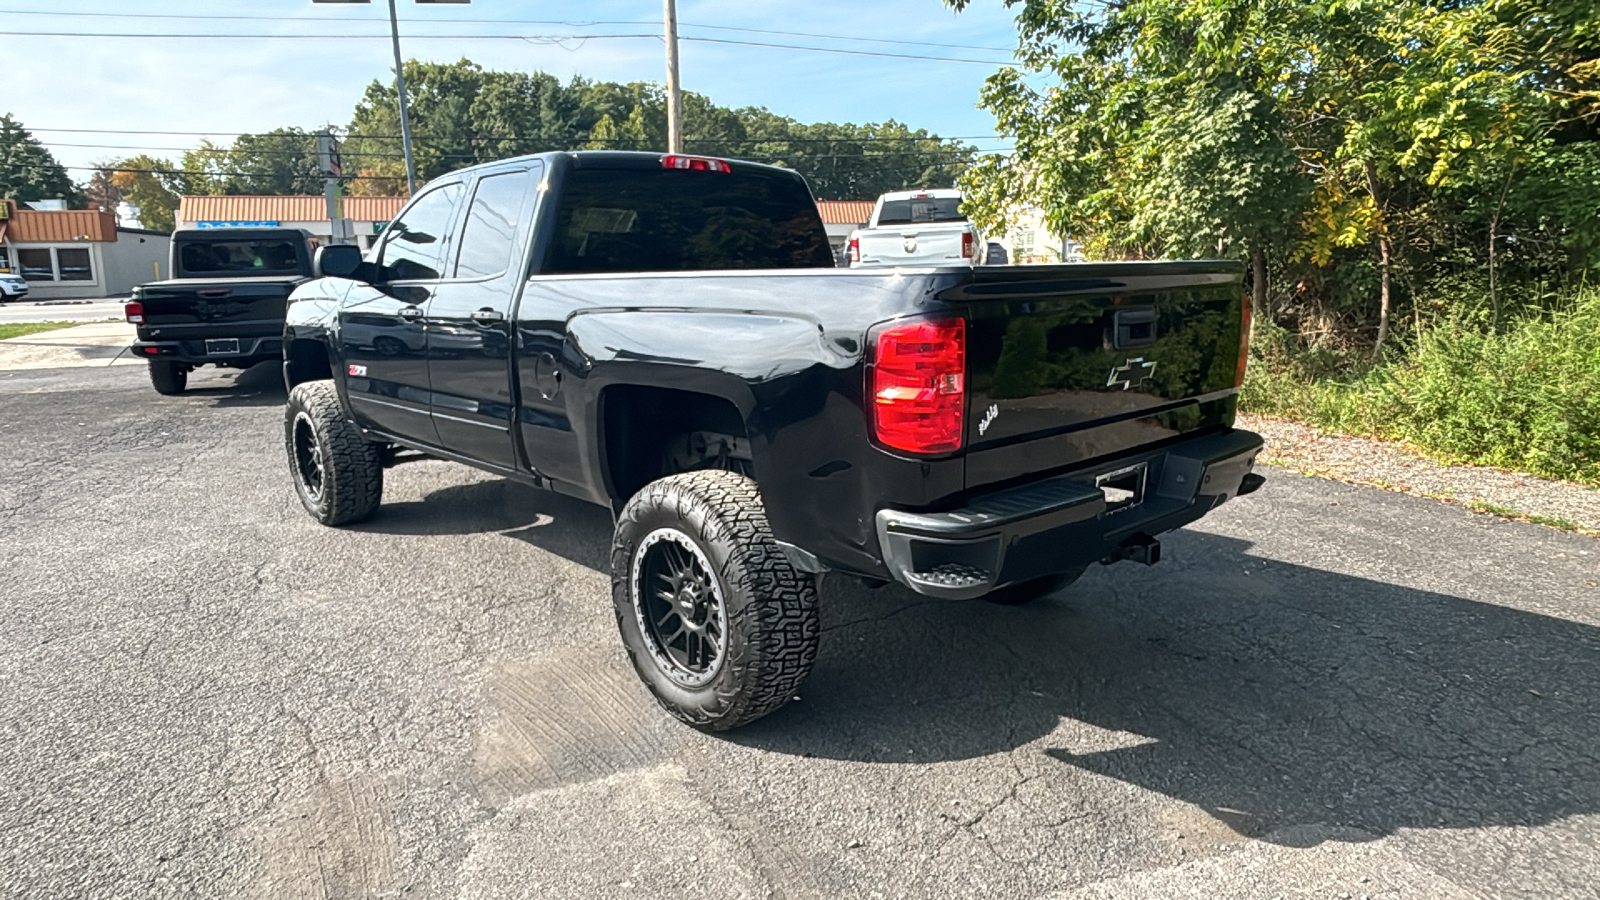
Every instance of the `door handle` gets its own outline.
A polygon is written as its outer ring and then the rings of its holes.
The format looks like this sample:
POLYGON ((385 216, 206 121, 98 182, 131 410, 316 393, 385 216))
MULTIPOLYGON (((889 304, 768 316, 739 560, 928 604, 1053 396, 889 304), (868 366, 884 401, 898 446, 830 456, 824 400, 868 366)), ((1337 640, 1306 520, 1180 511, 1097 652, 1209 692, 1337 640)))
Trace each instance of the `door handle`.
POLYGON ((504 317, 503 313, 498 310, 487 308, 483 308, 471 313, 470 317, 474 322, 483 323, 497 323, 503 321, 504 317))
POLYGON ((412 320, 421 318, 423 314, 423 310, 417 306, 408 306, 400 309, 397 314, 401 319, 412 320))

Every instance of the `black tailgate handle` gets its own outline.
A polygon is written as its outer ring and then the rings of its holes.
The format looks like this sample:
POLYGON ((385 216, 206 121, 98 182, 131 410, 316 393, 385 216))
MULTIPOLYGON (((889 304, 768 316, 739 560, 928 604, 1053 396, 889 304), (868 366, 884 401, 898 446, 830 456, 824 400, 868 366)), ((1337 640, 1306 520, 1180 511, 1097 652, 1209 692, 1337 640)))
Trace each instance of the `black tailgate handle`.
POLYGON ((1121 350, 1143 348, 1155 344, 1157 337, 1157 311, 1152 308, 1117 309, 1114 316, 1113 341, 1113 349, 1121 350))
POLYGON ((231 289, 225 288, 220 289, 201 289, 196 291, 197 296, 207 299, 221 299, 231 297, 231 289))

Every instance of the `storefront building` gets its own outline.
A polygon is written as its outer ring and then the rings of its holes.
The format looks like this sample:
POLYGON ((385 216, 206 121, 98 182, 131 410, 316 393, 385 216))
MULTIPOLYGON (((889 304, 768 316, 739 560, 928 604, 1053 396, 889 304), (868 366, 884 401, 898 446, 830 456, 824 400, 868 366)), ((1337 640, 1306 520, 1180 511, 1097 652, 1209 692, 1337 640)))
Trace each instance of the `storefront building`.
MULTIPOLYGON (((279 227, 303 229, 311 235, 313 243, 320 246, 332 242, 333 224, 327 216, 327 203, 324 197, 303 195, 277 196, 234 195, 230 196, 182 196, 176 218, 176 228, 279 227)), ((398 197, 346 197, 342 200, 345 217, 352 220, 359 245, 365 250, 373 244, 385 225, 396 216, 408 198, 398 197)))
POLYGON ((124 295, 137 285, 162 278, 168 264, 170 237, 164 232, 118 227, 113 213, 85 210, 21 210, 15 201, 0 200, 0 272, 19 274, 29 282, 29 300, 87 299, 124 295))
MULTIPOLYGON (((177 216, 177 228, 268 227, 286 227, 304 229, 318 245, 331 242, 333 232, 325 198, 321 196, 235 196, 182 196, 177 216)), ((358 242, 363 250, 370 248, 385 227, 399 212, 407 198, 397 197, 345 197, 342 202, 344 215, 352 221, 358 242)), ((818 201, 818 208, 834 250, 838 252, 854 229, 864 226, 874 205, 874 201, 818 201)))

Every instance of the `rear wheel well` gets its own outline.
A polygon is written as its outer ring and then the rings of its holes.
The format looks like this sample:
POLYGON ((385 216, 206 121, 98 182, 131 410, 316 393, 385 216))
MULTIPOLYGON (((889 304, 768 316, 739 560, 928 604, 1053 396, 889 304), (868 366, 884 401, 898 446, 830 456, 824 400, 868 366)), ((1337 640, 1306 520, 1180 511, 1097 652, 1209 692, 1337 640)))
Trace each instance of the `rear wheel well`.
POLYGON ((285 345, 284 356, 286 365, 285 372, 286 385, 290 390, 297 385, 305 382, 332 378, 331 362, 325 345, 321 341, 310 339, 295 339, 285 345))
POLYGON ((600 399, 606 480, 615 503, 620 506, 647 484, 666 475, 701 469, 725 469, 756 477, 744 420, 734 404, 723 398, 695 392, 636 385, 621 385, 607 388, 600 399))

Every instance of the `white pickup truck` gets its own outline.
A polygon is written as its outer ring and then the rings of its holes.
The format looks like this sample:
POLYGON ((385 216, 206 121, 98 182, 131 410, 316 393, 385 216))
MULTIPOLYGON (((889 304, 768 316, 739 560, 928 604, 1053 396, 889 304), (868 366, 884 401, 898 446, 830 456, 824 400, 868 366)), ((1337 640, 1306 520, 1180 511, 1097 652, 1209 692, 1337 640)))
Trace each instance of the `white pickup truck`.
POLYGON ((958 189, 890 192, 877 199, 868 227, 854 231, 849 238, 850 267, 870 267, 955 264, 982 265, 987 251, 987 243, 974 225, 959 211, 963 196, 958 189))

